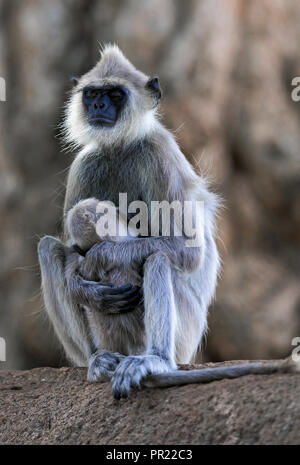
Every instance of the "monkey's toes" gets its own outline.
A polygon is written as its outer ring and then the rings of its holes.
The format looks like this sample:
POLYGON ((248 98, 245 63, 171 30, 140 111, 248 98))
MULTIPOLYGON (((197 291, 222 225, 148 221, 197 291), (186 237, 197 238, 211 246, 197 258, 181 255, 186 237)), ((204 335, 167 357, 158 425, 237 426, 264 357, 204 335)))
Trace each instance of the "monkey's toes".
POLYGON ((116 370, 112 378, 112 387, 113 397, 116 399, 127 398, 129 394, 131 387, 139 387, 142 379, 150 373, 149 367, 147 362, 147 358, 143 356, 128 356, 122 361, 116 370))
POLYGON ((97 351, 90 357, 89 361, 89 365, 87 379, 92 382, 105 382, 111 379, 118 365, 123 358, 125 358, 124 356, 118 353, 105 352, 101 351, 97 351))
POLYGON ((159 356, 148 354, 150 355, 128 356, 123 359, 115 371, 112 378, 112 389, 114 398, 119 399, 128 397, 131 387, 138 388, 140 387, 144 378, 152 374, 161 374, 169 372, 176 368, 171 362, 159 356))

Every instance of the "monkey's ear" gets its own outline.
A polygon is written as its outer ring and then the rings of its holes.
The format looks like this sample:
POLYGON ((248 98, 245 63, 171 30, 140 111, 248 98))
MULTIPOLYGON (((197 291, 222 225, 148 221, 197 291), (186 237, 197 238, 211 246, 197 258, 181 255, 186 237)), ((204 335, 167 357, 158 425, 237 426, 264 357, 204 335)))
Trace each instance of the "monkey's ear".
POLYGON ((79 79, 75 77, 74 77, 73 78, 72 76, 71 81, 75 87, 78 83, 79 81, 79 79))
POLYGON ((150 78, 146 84, 146 88, 150 90, 154 93, 155 93, 158 98, 161 98, 162 94, 158 77, 156 76, 152 78, 150 78))

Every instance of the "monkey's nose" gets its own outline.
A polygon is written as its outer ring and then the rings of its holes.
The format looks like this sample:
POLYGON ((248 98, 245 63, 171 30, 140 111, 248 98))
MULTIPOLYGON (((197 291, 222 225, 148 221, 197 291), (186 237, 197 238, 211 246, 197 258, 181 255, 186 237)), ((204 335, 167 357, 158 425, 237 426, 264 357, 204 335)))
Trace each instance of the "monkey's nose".
POLYGON ((94 108, 95 110, 100 109, 102 109, 106 107, 105 103, 94 103, 94 108))

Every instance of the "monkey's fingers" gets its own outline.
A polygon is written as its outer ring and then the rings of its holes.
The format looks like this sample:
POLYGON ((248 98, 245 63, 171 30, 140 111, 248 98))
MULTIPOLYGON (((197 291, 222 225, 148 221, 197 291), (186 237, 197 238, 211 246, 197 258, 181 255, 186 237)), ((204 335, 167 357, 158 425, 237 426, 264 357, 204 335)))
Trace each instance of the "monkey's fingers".
POLYGON ((121 294, 112 294, 106 293, 102 296, 102 300, 104 304, 113 304, 119 306, 125 305, 131 299, 136 298, 140 299, 141 297, 140 293, 140 289, 138 286, 134 286, 133 288, 121 294))
POLYGON ((134 310, 140 303, 143 297, 141 291, 141 290, 138 286, 134 286, 133 288, 127 291, 122 294, 110 295, 105 295, 102 299, 103 304, 102 309, 105 308, 107 313, 116 315, 119 314, 127 313, 134 310))
POLYGON ((127 284, 119 287, 110 287, 107 289, 103 289, 103 295, 111 295, 111 296, 115 295, 120 296, 118 295, 128 294, 126 293, 131 292, 135 293, 138 286, 134 286, 130 283, 127 284))
POLYGON ((133 286, 133 287, 126 291, 127 292, 120 293, 114 294, 116 293, 112 293, 108 292, 111 290, 106 291, 104 294, 102 292, 102 301, 107 304, 111 303, 117 306, 124 305, 131 299, 137 297, 141 298, 141 289, 137 286, 133 286))
POLYGON ((140 305, 143 299, 141 295, 139 294, 135 296, 134 296, 126 301, 120 303, 120 312, 122 313, 126 313, 133 310, 139 305, 140 305))
POLYGON ((120 314, 125 314, 130 312, 134 310, 139 304, 140 306, 141 300, 142 300, 140 296, 136 296, 123 303, 123 302, 119 304, 119 305, 117 308, 117 313, 120 314))

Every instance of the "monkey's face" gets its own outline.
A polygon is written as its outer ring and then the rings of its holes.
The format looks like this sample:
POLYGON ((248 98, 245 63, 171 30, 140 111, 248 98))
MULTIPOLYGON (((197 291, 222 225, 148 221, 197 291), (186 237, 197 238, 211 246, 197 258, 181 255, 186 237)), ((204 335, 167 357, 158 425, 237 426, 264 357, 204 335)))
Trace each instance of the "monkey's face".
POLYGON ((129 91, 125 86, 119 85, 108 85, 100 87, 91 85, 88 85, 83 88, 82 95, 82 102, 85 109, 88 121, 91 126, 99 127, 104 126, 109 127, 113 127, 116 123, 122 110, 126 104, 128 99, 129 91))
POLYGON ((123 144, 146 135, 155 124, 155 113, 161 97, 159 82, 157 76, 151 79, 133 66, 116 46, 109 45, 102 50, 101 58, 94 68, 79 79, 74 79, 75 86, 66 109, 65 128, 66 140, 77 145, 92 146, 119 144, 123 144))

